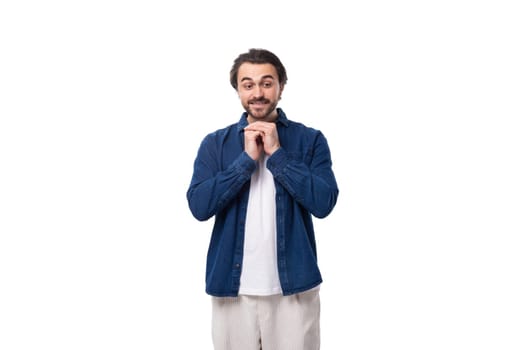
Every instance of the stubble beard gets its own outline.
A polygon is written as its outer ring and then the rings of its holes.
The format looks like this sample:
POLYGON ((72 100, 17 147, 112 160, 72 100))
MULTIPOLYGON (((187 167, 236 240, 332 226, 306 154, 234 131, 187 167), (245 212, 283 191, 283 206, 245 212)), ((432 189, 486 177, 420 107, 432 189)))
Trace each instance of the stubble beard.
POLYGON ((261 109, 257 110, 253 109, 250 103, 244 105, 244 109, 253 120, 271 121, 271 116, 274 112, 277 107, 278 102, 277 101, 275 102, 270 102, 268 105, 267 103, 261 111, 261 109))

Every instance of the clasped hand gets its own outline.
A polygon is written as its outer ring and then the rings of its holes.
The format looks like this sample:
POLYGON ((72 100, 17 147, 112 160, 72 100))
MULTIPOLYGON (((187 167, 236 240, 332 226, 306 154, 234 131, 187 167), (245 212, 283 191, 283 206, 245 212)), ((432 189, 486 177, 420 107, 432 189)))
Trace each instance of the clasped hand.
POLYGON ((280 146, 279 139, 277 131, 276 124, 272 122, 257 121, 248 125, 244 130, 245 150, 250 157, 255 160, 259 159, 263 152, 268 155, 273 154, 280 146))

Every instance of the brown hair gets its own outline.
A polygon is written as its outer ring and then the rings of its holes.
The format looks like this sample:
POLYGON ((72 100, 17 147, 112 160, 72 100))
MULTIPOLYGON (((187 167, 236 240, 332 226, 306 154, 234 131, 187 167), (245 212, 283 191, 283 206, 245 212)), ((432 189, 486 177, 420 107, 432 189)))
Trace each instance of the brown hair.
POLYGON ((233 88, 237 91, 238 83, 237 85, 238 71, 240 66, 244 63, 263 64, 267 63, 272 64, 275 68, 277 72, 279 81, 280 84, 285 85, 287 81, 287 75, 286 70, 284 66, 276 55, 269 51, 264 49, 252 49, 247 52, 239 55, 235 60, 231 69, 230 74, 230 82, 233 88))

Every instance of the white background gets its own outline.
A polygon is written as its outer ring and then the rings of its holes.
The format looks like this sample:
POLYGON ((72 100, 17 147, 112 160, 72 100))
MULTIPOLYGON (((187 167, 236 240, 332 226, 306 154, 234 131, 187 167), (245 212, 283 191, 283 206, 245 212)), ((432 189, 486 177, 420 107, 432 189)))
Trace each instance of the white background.
POLYGON ((228 76, 234 57, 254 46, 273 50, 288 68, 289 80, 280 105, 290 118, 322 130, 328 139, 340 188, 339 202, 330 217, 316 221, 319 261, 325 282, 322 287, 322 349, 462 349, 525 349, 525 129, 523 125, 525 88, 525 14, 517 1, 415 1, 293 2, 197 1, 104 1, 2 1, 0 12, 0 349, 158 349, 211 349, 209 297, 204 292, 204 264, 212 221, 200 223, 190 215, 185 196, 197 147, 206 133, 237 121, 243 111, 228 76))

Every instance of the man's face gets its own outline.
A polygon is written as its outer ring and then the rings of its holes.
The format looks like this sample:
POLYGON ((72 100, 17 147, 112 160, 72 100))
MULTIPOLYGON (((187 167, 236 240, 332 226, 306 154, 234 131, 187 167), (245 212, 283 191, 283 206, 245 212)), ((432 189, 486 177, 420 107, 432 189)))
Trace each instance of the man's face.
POLYGON ((238 84, 237 90, 241 103, 248 114, 248 120, 250 123, 256 121, 274 121, 277 117, 277 113, 276 108, 282 92, 283 88, 279 83, 277 72, 274 66, 270 64, 261 64, 243 63, 239 68, 237 80, 238 84))

